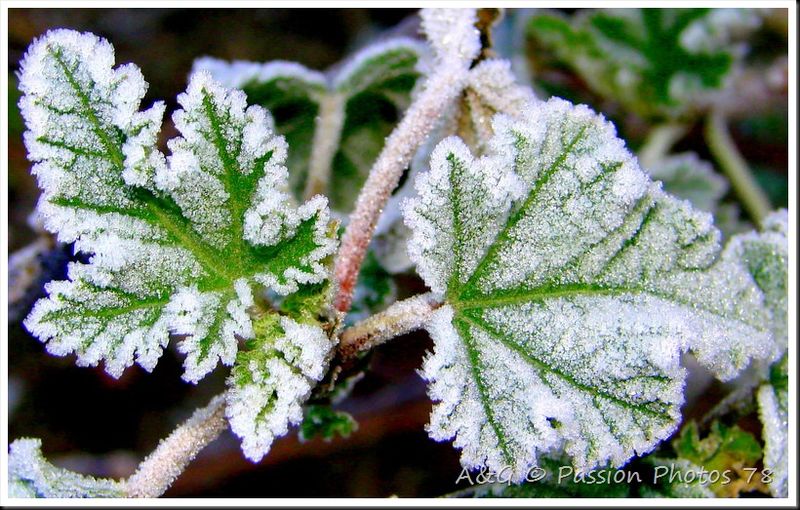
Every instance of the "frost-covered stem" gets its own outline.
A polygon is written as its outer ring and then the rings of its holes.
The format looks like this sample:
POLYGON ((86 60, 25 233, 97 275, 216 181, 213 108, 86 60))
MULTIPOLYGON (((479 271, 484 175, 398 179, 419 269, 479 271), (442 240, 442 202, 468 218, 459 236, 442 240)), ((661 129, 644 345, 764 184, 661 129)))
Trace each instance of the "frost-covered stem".
POLYGON ((646 169, 651 168, 670 151, 674 144, 684 136, 688 129, 687 125, 675 123, 665 123, 654 127, 648 135, 639 152, 639 160, 642 166, 646 169))
POLYGON ((713 111, 709 114, 705 127, 705 137, 711 152, 724 172, 728 177, 734 190, 752 219, 759 224, 772 208, 767 196, 753 176, 747 164, 735 144, 730 134, 725 116, 720 111, 713 111))
POLYGON ((315 130, 309 164, 309 172, 304 193, 306 200, 318 194, 325 194, 327 191, 333 160, 339 144, 344 121, 344 96, 337 93, 325 94, 320 101, 319 113, 315 120, 315 130))
POLYGON ((227 426, 225 415, 225 395, 218 395, 204 408, 196 410, 191 417, 166 438, 161 441, 157 447, 139 466, 137 470, 126 482, 126 492, 129 497, 154 498, 162 495, 202 449, 219 436, 227 426))
POLYGON ((339 356, 343 361, 353 357, 359 352, 371 349, 395 337, 412 331, 421 328, 435 309, 442 305, 441 301, 435 299, 432 293, 427 293, 394 303, 384 311, 368 318, 345 330, 340 337, 339 356))
POLYGON ((409 108, 400 123, 388 138, 384 147, 372 168, 365 184, 359 195, 341 244, 335 267, 335 276, 338 286, 335 306, 341 313, 349 310, 359 270, 380 215, 391 193, 398 184, 401 174, 410 162, 413 155, 431 132, 437 119, 452 103, 459 96, 466 81, 466 67, 463 73, 453 72, 454 68, 446 67, 434 72, 428 79, 424 89, 409 108))

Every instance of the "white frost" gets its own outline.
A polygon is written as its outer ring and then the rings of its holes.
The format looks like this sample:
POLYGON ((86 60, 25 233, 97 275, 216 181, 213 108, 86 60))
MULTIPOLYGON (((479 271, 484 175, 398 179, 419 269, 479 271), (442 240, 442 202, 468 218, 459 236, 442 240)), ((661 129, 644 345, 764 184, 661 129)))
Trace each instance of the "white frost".
POLYGON ((44 227, 89 256, 89 264, 70 264, 68 281, 53 281, 46 286, 49 297, 38 301, 24 325, 56 355, 76 354, 78 365, 98 365, 102 360, 108 373, 117 378, 135 360, 147 370, 153 370, 171 334, 184 336, 178 348, 186 354, 184 378, 195 383, 219 363, 233 364, 239 340, 254 336, 248 308, 253 305, 251 286, 258 281, 285 295, 300 284, 322 282, 329 274, 321 261, 334 252, 335 244, 329 233, 327 202, 320 196, 296 208, 287 194, 286 141, 275 134, 271 115, 260 106, 247 107, 244 92, 225 88, 204 71, 194 73, 172 119, 181 135, 167 142, 172 154, 166 159, 156 146, 165 103, 157 102, 149 110, 138 111, 147 86, 138 67, 128 64, 114 68, 114 47, 94 35, 55 29, 33 43, 22 62, 20 75, 21 105, 27 127, 26 142, 42 194, 37 210, 44 227), (274 247, 275 266, 269 254, 253 255, 252 247, 274 247), (292 255, 281 258, 280 243, 295 244, 286 250, 292 255))
POLYGON ((417 177, 418 197, 404 203, 404 217, 413 234, 407 250, 427 284, 450 303, 437 312, 428 325, 435 347, 422 368, 434 405, 429 430, 436 440, 452 439, 462 451, 462 464, 468 468, 513 466, 515 479, 520 481, 542 452, 563 448, 579 469, 624 464, 631 456, 645 454, 673 432, 680 418, 685 372, 678 360, 687 349, 721 379, 731 379, 754 359, 773 361, 784 349, 774 318, 785 306, 776 290, 784 289, 786 259, 776 255, 785 223, 777 216, 768 219, 766 232, 735 237, 722 255, 712 217, 662 192, 659 184, 651 182, 617 136, 613 126, 586 107, 553 99, 529 105, 518 117, 497 115, 493 124, 495 134, 484 157, 474 158, 459 139, 445 139, 433 152, 430 171, 417 177), (760 235, 776 238, 766 257, 760 235), (763 260, 770 261, 769 279, 764 277, 763 260), (755 247, 744 250, 748 239, 762 243, 755 247), (761 276, 746 265, 757 261, 761 276))
POLYGON ((324 375, 335 345, 319 326, 299 323, 287 317, 281 317, 280 324, 284 333, 273 341, 264 342, 259 352, 247 353, 240 362, 249 365, 237 367, 228 379, 227 407, 226 413, 234 433, 242 439, 242 448, 246 457, 257 463, 268 452, 274 439, 287 433, 289 426, 299 423, 303 419, 302 405, 308 397, 313 387, 324 375), (242 371, 246 372, 245 380, 241 379, 242 371))
POLYGON ((477 55, 481 48, 479 31, 475 26, 477 15, 475 9, 460 8, 444 9, 437 8, 433 9, 422 9, 419 14, 422 19, 422 28, 435 52, 439 64, 448 65, 469 64, 477 55))
POLYGON ((757 397, 759 416, 763 426, 763 437, 765 442, 764 461, 765 468, 772 470, 772 480, 769 486, 770 493, 777 498, 788 498, 789 454, 788 392, 779 390, 768 384, 764 384, 758 389, 757 397))

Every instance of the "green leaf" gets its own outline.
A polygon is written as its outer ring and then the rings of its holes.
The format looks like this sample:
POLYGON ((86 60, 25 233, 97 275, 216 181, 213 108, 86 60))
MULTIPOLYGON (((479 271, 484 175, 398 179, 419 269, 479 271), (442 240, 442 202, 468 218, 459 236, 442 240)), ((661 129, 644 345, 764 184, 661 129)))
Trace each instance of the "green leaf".
POLYGON ((753 435, 736 426, 729 427, 717 421, 712 423, 711 430, 707 437, 701 439, 697 425, 693 420, 683 428, 679 437, 674 440, 672 444, 679 458, 687 460, 709 472, 726 473, 729 478, 721 477, 709 484, 709 489, 722 498, 735 496, 741 491, 748 491, 757 488, 760 475, 751 476, 752 472, 745 470, 755 468, 762 456, 761 446, 753 435))
POLYGON ((327 166, 329 178, 325 187, 314 191, 327 194, 335 211, 348 212, 384 142, 410 101, 410 93, 420 75, 417 66, 425 51, 420 44, 408 39, 397 39, 369 46, 353 56, 342 66, 327 75, 307 69, 299 64, 280 62, 261 64, 239 61, 230 63, 210 58, 199 59, 194 66, 195 70, 207 69, 226 86, 241 88, 247 95, 249 103, 263 106, 271 111, 275 117, 277 131, 287 137, 290 146, 288 166, 291 170, 290 185, 297 197, 302 196, 307 183, 315 144, 334 144, 329 161, 319 163, 327 166))
POLYGON ((760 419, 763 425, 762 436, 765 444, 763 461, 765 468, 772 471, 768 485, 770 493, 775 497, 784 498, 788 497, 789 457, 789 407, 788 384, 788 354, 784 354, 781 360, 771 367, 769 384, 762 385, 756 393, 760 419))
POLYGON ((9 497, 14 498, 120 498, 125 497, 124 484, 113 480, 95 478, 78 474, 52 465, 42 456, 40 439, 24 438, 16 440, 9 445, 8 467, 9 497))
POLYGON ((694 207, 704 211, 714 213, 722 197, 727 193, 729 186, 728 181, 720 174, 714 171, 710 163, 699 159, 695 153, 688 152, 669 156, 661 160, 646 171, 653 180, 661 181, 665 191, 676 196, 690 201, 694 207))
POLYGON ((227 404, 226 411, 233 432, 242 439, 242 447, 246 457, 257 463, 268 452, 274 439, 287 433, 289 425, 296 425, 303 420, 303 404, 309 397, 313 388, 325 375, 336 344, 317 323, 304 323, 290 316, 270 313, 257 318, 254 322, 254 336, 245 350, 239 351, 236 361, 227 382, 229 389, 226 395, 227 404))
POLYGON ((358 428, 358 424, 350 414, 342 411, 334 411, 330 406, 324 405, 308 405, 305 410, 305 416, 300 429, 300 440, 307 441, 319 436, 328 442, 338 435, 339 437, 346 438, 358 428))
POLYGON ((34 42, 27 52, 21 69, 22 111, 27 124, 26 143, 43 194, 37 208, 48 230, 57 234, 61 242, 74 242, 76 250, 92 255, 88 263, 71 263, 67 281, 50 282, 46 287, 50 297, 38 301, 24 325, 56 355, 77 354, 79 365, 95 365, 104 359, 107 372, 116 377, 135 360, 148 371, 154 367, 171 334, 185 335, 178 348, 187 355, 184 378, 195 383, 220 362, 231 365, 236 357, 237 337, 252 338, 253 328, 247 309, 254 304, 253 290, 265 287, 281 295, 295 291, 299 285, 324 281, 330 272, 320 262, 335 250, 325 200, 319 197, 295 208, 286 192, 286 143, 273 133, 271 116, 260 106, 247 107, 243 92, 224 89, 205 72, 193 75, 172 119, 182 135, 169 141, 171 155, 166 159, 155 147, 164 107, 162 102, 143 112, 138 108, 148 86, 132 63, 114 68, 113 46, 91 34, 56 29, 34 42))
POLYGON ((680 416, 685 372, 679 363, 680 353, 689 350, 721 379, 731 379, 753 359, 774 359, 779 352, 761 290, 731 252, 719 253, 718 234, 709 216, 666 194, 647 177, 616 135, 613 126, 587 108, 556 99, 532 105, 517 118, 495 116, 492 152, 476 160, 461 141, 451 137, 438 145, 431 159, 431 171, 417 178, 418 197, 405 204, 405 221, 414 233, 408 250, 426 284, 446 301, 426 325, 436 345, 421 369, 435 404, 428 429, 434 440, 454 439, 466 468, 488 467, 498 472, 509 465, 518 479, 535 463, 539 453, 561 446, 583 470, 608 462, 615 466, 648 451, 674 431, 680 416))
POLYGON ((728 250, 749 273, 764 296, 764 303, 771 316, 771 324, 774 336, 785 350, 788 343, 788 227, 788 211, 784 209, 769 214, 763 221, 762 231, 741 234, 732 238, 728 250))
POLYGON ((733 44, 736 36, 756 28, 761 21, 751 9, 674 9, 613 9, 583 10, 570 19, 554 14, 535 15, 530 22, 529 33, 536 43, 551 49, 597 93, 621 103, 628 109, 645 117, 660 118, 673 118, 685 116, 706 105, 714 92, 723 88, 743 47, 733 44))

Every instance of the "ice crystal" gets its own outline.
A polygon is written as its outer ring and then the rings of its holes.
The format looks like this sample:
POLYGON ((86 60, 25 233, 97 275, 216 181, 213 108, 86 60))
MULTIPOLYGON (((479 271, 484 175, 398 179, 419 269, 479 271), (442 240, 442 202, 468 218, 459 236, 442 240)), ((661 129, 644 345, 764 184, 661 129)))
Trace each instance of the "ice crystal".
POLYGON ((425 47, 412 39, 397 38, 368 46, 351 57, 341 66, 324 73, 310 70, 296 63, 277 61, 263 64, 243 61, 228 62, 209 57, 200 58, 193 64, 194 71, 206 70, 226 86, 243 89, 250 104, 260 105, 272 111, 276 118, 276 130, 287 138, 290 146, 287 166, 291 167, 290 186, 298 197, 309 190, 309 179, 329 180, 319 191, 325 191, 335 211, 348 212, 360 188, 397 119, 410 102, 410 94, 421 72, 426 55, 425 47))
POLYGON ((144 112, 138 109, 147 87, 138 69, 131 63, 114 68, 114 50, 108 42, 93 35, 57 29, 36 40, 27 51, 20 70, 21 106, 28 129, 24 136, 42 193, 38 208, 46 228, 91 257, 87 263, 72 263, 66 281, 51 281, 46 287, 50 297, 38 301, 24 325, 56 355, 76 354, 80 365, 97 365, 102 359, 108 372, 117 378, 135 360, 148 371, 153 369, 172 333, 185 336, 178 348, 186 354, 184 378, 195 383, 219 363, 234 363, 238 338, 250 338, 254 334, 247 308, 253 305, 253 286, 263 285, 282 295, 294 291, 302 284, 321 282, 329 272, 320 262, 334 251, 325 199, 319 196, 295 208, 286 192, 286 143, 274 133, 270 114, 258 106, 248 106, 243 92, 225 89, 204 72, 194 74, 172 118, 181 135, 169 141, 170 155, 165 157, 155 147, 164 107, 160 101, 144 112))
POLYGON ((737 256, 735 245, 720 255, 719 235, 709 214, 693 210, 688 203, 669 196, 643 172, 617 136, 612 125, 587 108, 555 99, 531 105, 517 117, 495 116, 489 154, 476 159, 457 137, 440 142, 431 159, 431 170, 417 178, 418 197, 405 203, 404 216, 413 233, 408 252, 428 286, 446 301, 427 324, 436 345, 421 369, 435 404, 428 429, 433 439, 452 440, 462 451, 462 463, 469 468, 487 467, 497 471, 511 465, 516 479, 522 479, 541 453, 563 448, 581 470, 604 464, 621 465, 634 455, 647 452, 673 432, 680 417, 685 371, 680 365, 680 354, 688 349, 721 379, 731 379, 754 358, 774 359, 781 349, 771 330, 771 317, 764 294, 737 256))
POLYGON ((589 86, 602 95, 620 102, 632 111, 648 117, 682 117, 708 105, 715 92, 726 86, 736 63, 746 48, 733 43, 760 25, 760 18, 750 9, 726 9, 693 8, 689 9, 606 9, 584 10, 569 19, 553 14, 536 15, 531 21, 529 34, 539 43, 554 50, 558 57, 584 78, 589 86))
POLYGON ((8 496, 14 498, 120 498, 125 496, 124 485, 113 480, 95 478, 78 474, 52 465, 42 456, 40 439, 22 438, 9 444, 8 465, 8 496))

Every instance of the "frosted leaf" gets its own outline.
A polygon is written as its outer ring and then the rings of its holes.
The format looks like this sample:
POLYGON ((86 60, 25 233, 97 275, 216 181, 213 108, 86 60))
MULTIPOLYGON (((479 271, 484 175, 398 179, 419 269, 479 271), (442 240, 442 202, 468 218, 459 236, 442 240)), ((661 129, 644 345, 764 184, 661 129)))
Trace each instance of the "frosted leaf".
POLYGON ((676 196, 690 201, 695 208, 712 213, 716 211, 718 203, 727 192, 729 187, 728 181, 719 173, 715 172, 711 164, 698 158, 696 153, 689 152, 669 156, 659 161, 646 171, 653 180, 661 181, 665 191, 676 196))
POLYGON ((405 247, 411 232, 403 222, 400 212, 400 203, 414 195, 414 182, 418 173, 427 170, 431 154, 438 142, 450 135, 458 135, 472 151, 480 155, 486 151, 493 134, 491 120, 495 114, 501 113, 513 116, 517 115, 536 99, 531 88, 518 84, 512 72, 510 64, 507 60, 491 59, 482 61, 468 72, 466 85, 460 100, 453 111, 443 116, 434 132, 417 152, 411 162, 409 174, 404 185, 391 196, 380 218, 372 245, 382 266, 393 275, 413 268, 413 263, 409 260, 405 247))
POLYGON ((672 118, 695 114, 698 109, 708 106, 714 93, 725 87, 746 47, 734 45, 734 41, 747 35, 761 23, 752 10, 699 8, 685 9, 646 9, 607 9, 583 10, 570 19, 554 14, 535 15, 531 21, 528 34, 539 44, 553 50, 557 57, 579 74, 594 91, 608 98, 618 101, 630 110, 647 117, 672 118))
MULTIPOLYGON (((782 210, 770 214, 764 219, 762 232, 752 232, 735 236, 730 242, 732 253, 752 275, 756 283, 765 295, 765 302, 772 315, 773 334, 781 343, 781 348, 785 351, 788 347, 788 211, 782 210)), ((769 485, 769 491, 775 497, 788 497, 788 377, 787 354, 771 367, 769 381, 761 386, 756 394, 765 443, 764 466, 773 471, 773 480, 769 485)))
POLYGON ((27 126, 26 141, 42 193, 37 209, 47 229, 90 256, 87 264, 71 264, 67 280, 47 284, 48 298, 39 300, 24 325, 56 355, 76 354, 80 365, 96 365, 103 360, 107 371, 116 378, 135 360, 148 371, 153 369, 171 333, 185 336, 178 348, 186 354, 184 378, 195 383, 219 363, 233 364, 239 338, 251 338, 253 328, 246 309, 253 305, 252 286, 259 284, 285 295, 302 284, 320 282, 329 276, 321 261, 335 251, 325 199, 319 196, 296 208, 286 192, 286 143, 274 133, 270 115, 260 106, 247 106, 243 92, 223 88, 206 73, 196 73, 178 101, 181 107, 172 117, 181 136, 169 141, 170 156, 166 159, 155 147, 163 104, 144 112, 137 111, 146 86, 138 69, 130 64, 115 68, 111 44, 93 35, 57 29, 34 42, 23 60, 21 73, 22 107, 27 126))
POLYGON ((431 159, 431 170, 417 178, 418 197, 404 204, 405 221, 413 232, 408 252, 428 286, 446 300, 427 325, 435 348, 421 368, 435 404, 428 429, 433 439, 450 440, 462 450, 462 464, 468 468, 512 466, 515 479, 521 479, 541 453, 563 448, 581 470, 609 462, 617 466, 648 451, 674 431, 680 417, 685 371, 679 364, 681 353, 688 350, 721 379, 731 379, 754 358, 770 360, 781 352, 770 328, 771 318, 762 292, 730 248, 720 255, 718 234, 709 216, 668 195, 642 171, 608 122, 587 108, 555 99, 530 105, 518 118, 496 116, 489 154, 474 159, 461 141, 452 137, 439 144, 431 159))
POLYGON ((769 491, 775 497, 788 498, 789 457, 789 418, 788 371, 788 359, 786 354, 780 362, 775 364, 771 370, 770 384, 763 384, 756 393, 760 420, 763 425, 762 437, 765 443, 763 465, 772 471, 772 480, 769 484, 769 491))
POLYGON ((771 323, 775 339, 780 342, 784 350, 788 345, 788 291, 789 287, 788 276, 788 211, 784 209, 771 213, 764 218, 761 232, 749 232, 732 237, 726 249, 731 259, 735 260, 749 272, 764 296, 764 303, 771 315, 771 323))
POLYGON ((330 145, 330 160, 316 163, 327 167, 329 177, 326 188, 314 191, 326 193, 335 211, 348 212, 386 138, 409 103, 411 92, 421 73, 419 69, 426 54, 424 45, 410 39, 397 38, 368 46, 350 57, 344 64, 324 74, 293 63, 279 61, 263 64, 241 61, 228 62, 208 57, 198 59, 193 66, 194 71, 207 70, 226 86, 242 89, 247 95, 248 102, 268 109, 275 114, 276 131, 285 136, 290 145, 287 166, 292 170, 289 178, 290 188, 298 198, 302 195, 310 175, 315 143, 330 145))
POLYGON ((303 419, 303 406, 313 387, 323 378, 334 349, 335 344, 317 324, 299 322, 287 316, 268 315, 256 325, 257 332, 251 349, 239 353, 236 364, 228 380, 228 385, 226 414, 230 422, 232 431, 242 439, 242 448, 246 457, 257 463, 268 452, 274 439, 287 433, 289 426, 299 424, 303 419))
POLYGON ((511 70, 511 64, 508 60, 492 59, 482 61, 469 71, 467 84, 460 105, 457 134, 473 150, 480 156, 488 149, 487 145, 492 135, 491 120, 496 113, 515 115, 522 111, 530 103, 536 100, 532 90, 528 87, 518 84, 511 70))
POLYGON ((736 425, 728 426, 718 421, 713 421, 706 436, 701 438, 699 428, 695 421, 690 421, 682 429, 677 438, 672 441, 672 448, 678 456, 677 461, 688 461, 703 468, 708 472, 724 473, 728 476, 710 478, 707 474, 707 488, 718 497, 736 497, 740 494, 758 490, 767 493, 767 488, 761 480, 761 473, 752 474, 762 459, 762 449, 754 435, 736 425))
POLYGON ((82 475, 52 465, 42 456, 40 439, 23 438, 16 440, 9 445, 8 468, 8 497, 15 498, 119 498, 125 497, 124 484, 113 480, 99 479, 82 475))

